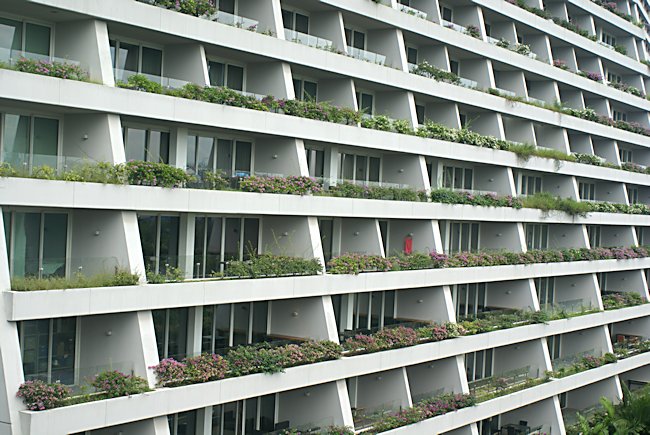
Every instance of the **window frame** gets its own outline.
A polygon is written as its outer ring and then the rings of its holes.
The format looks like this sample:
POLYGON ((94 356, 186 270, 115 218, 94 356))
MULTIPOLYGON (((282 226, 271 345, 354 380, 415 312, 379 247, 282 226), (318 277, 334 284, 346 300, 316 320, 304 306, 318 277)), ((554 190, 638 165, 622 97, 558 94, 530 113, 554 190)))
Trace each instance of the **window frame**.
POLYGON ((206 56, 206 61, 208 77, 209 78, 210 63, 219 63, 224 65, 224 85, 212 85, 212 83, 208 83, 210 87, 221 87, 226 88, 232 90, 236 92, 247 92, 247 64, 231 60, 217 56, 206 56), (235 89, 227 87, 228 81, 228 66, 232 66, 237 67, 242 69, 242 91, 235 89))
MULTIPOLYGON (((235 135, 223 136, 217 133, 210 133, 205 131, 195 130, 190 130, 187 135, 188 141, 186 142, 185 153, 186 156, 185 169, 189 171, 190 169, 188 165, 189 161, 187 158, 189 146, 189 138, 193 136, 198 139, 199 137, 204 138, 211 138, 213 141, 212 145, 213 151, 212 172, 217 172, 218 141, 220 140, 231 141, 231 155, 229 172, 225 176, 234 176, 236 168, 237 150, 237 142, 249 143, 251 144, 250 175, 255 174, 255 139, 251 138, 247 138, 242 135, 235 135)), ((194 153, 194 164, 196 167, 196 159, 197 153, 195 148, 194 153)), ((194 148, 197 144, 195 140, 194 148)))
POLYGON ((65 209, 60 210, 56 209, 38 209, 18 207, 7 207, 2 210, 4 222, 5 213, 9 213, 10 220, 9 225, 9 238, 5 233, 5 241, 7 245, 9 272, 10 276, 14 276, 13 266, 14 252, 14 237, 15 235, 14 220, 15 213, 39 213, 40 217, 39 234, 39 276, 42 271, 43 257, 44 227, 45 223, 44 216, 47 214, 65 214, 67 219, 66 236, 65 277, 70 277, 71 261, 72 235, 73 219, 73 215, 72 211, 65 209))
MULTIPOLYGON (((32 18, 27 19, 23 16, 7 13, 3 11, 0 15, 0 18, 16 21, 22 23, 21 36, 21 47, 20 49, 21 53, 29 53, 25 51, 26 32, 27 24, 31 24, 50 28, 50 38, 47 58, 52 58, 55 47, 55 36, 56 24, 32 18)), ((30 53, 38 56, 44 56, 34 53, 30 53)))
MULTIPOLYGON (((135 74, 145 74, 148 76, 155 77, 154 75, 145 73, 142 72, 143 48, 153 49, 161 52, 161 63, 160 67, 161 73, 160 78, 165 77, 165 51, 163 45, 152 43, 143 43, 143 41, 134 38, 124 37, 118 34, 114 35, 109 34, 109 52, 110 50, 110 42, 113 41, 116 43, 115 48, 115 57, 111 59, 111 66, 114 73, 118 69, 117 67, 119 59, 119 46, 121 42, 128 44, 138 46, 138 70, 135 74)), ((130 70, 122 70, 131 72, 130 70)))
POLYGON ((153 124, 145 124, 137 122, 131 122, 127 120, 122 122, 122 137, 124 149, 126 154, 128 128, 129 129, 138 130, 144 130, 146 133, 144 154, 145 158, 144 162, 156 162, 153 160, 149 160, 150 156, 150 146, 152 142, 151 139, 152 132, 164 133, 168 135, 167 154, 167 161, 158 161, 155 163, 163 163, 169 165, 171 154, 172 156, 172 133, 170 127, 164 127, 153 124))
POLYGON ((34 122, 35 118, 54 120, 58 122, 56 160, 56 165, 55 170, 59 170, 61 164, 62 166, 64 117, 56 115, 46 114, 39 112, 30 112, 18 110, 5 110, 0 106, 0 162, 4 162, 6 115, 22 116, 29 117, 29 160, 28 167, 30 174, 33 169, 34 157, 34 134, 35 136, 34 122))

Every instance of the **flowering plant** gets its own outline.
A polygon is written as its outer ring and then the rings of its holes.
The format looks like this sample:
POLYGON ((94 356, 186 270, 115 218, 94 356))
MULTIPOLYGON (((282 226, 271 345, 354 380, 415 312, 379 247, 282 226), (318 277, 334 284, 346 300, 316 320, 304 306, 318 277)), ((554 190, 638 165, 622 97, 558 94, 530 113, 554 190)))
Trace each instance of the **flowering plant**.
POLYGON ((20 385, 16 396, 22 399, 29 410, 38 411, 54 408, 61 405, 61 402, 71 394, 71 389, 68 387, 59 383, 49 383, 39 380, 30 380, 20 385))
POLYGON ((46 60, 38 60, 22 57, 15 62, 14 66, 17 71, 25 72, 35 74, 43 75, 65 79, 84 81, 88 81, 88 73, 79 66, 71 63, 46 60))
POLYGON ((104 398, 110 398, 131 395, 149 391, 149 389, 147 381, 141 377, 132 375, 127 375, 117 371, 107 371, 97 375, 92 382, 92 386, 99 392, 104 393, 104 398))
POLYGON ((266 193, 287 194, 303 195, 320 193, 322 190, 322 186, 319 182, 312 178, 303 176, 299 176, 277 177, 279 176, 263 177, 251 176, 240 179, 240 189, 246 192, 266 193))

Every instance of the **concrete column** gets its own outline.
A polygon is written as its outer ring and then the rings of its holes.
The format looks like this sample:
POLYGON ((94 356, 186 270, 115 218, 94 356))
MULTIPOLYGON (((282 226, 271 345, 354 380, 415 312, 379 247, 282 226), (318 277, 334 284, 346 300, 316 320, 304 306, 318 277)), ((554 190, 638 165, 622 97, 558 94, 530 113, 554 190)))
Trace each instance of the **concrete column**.
POLYGON ((290 99, 295 99, 295 94, 293 86, 291 69, 288 63, 280 62, 261 62, 247 65, 246 74, 246 91, 263 95, 271 95, 277 98, 290 99))
POLYGON ((326 12, 318 12, 311 14, 310 27, 310 32, 314 35, 332 41, 333 49, 343 51, 346 46, 346 44, 342 14, 340 11, 328 11, 326 12))
POLYGON ((280 0, 248 0, 244 2, 238 2, 238 14, 244 17, 250 18, 259 21, 258 32, 265 32, 269 31, 280 39, 285 39, 284 34, 281 11, 281 4, 280 0))
POLYGON ((168 78, 190 82, 201 86, 205 86, 210 84, 208 73, 206 55, 204 45, 193 43, 187 44, 177 44, 167 45, 164 47, 163 68, 163 75, 168 78))
MULTIPOLYGON (((18 412, 24 408, 24 404, 16 396, 19 386, 25 381, 22 367, 21 354, 16 322, 8 322, 6 314, 6 309, 0 309, 0 428, 0 433, 13 434, 21 434, 21 423, 18 412)), ((7 254, 4 228, 2 212, 0 215, 0 262, 0 291, 10 291, 9 260, 7 254)), ((6 298, 1 298, 0 305, 4 308, 6 298)))
MULTIPOLYGON (((62 157, 84 160, 91 162, 121 163, 125 161, 125 154, 119 115, 105 114, 65 114, 64 119, 65 129, 63 129, 62 152, 62 157)), ((68 166, 74 165, 72 160, 68 166)))
POLYGON ((78 21, 65 21, 57 23, 54 53, 57 57, 81 62, 81 67, 89 72, 89 79, 111 87, 115 84, 110 51, 107 25, 105 21, 91 20, 82 20, 78 21))

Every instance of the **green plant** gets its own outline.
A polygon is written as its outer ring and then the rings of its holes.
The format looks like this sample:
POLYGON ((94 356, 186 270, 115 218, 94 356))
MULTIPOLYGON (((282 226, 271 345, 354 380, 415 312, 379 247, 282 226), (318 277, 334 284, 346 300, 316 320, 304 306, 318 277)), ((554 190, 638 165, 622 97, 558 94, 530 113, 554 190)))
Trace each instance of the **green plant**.
POLYGON ((154 186, 170 188, 177 187, 183 187, 194 180, 194 177, 190 176, 182 169, 171 166, 163 163, 138 161, 130 161, 125 164, 126 172, 129 184, 135 185, 154 186))
POLYGON ((13 68, 18 71, 29 73, 36 74, 65 79, 83 81, 88 81, 88 73, 76 64, 64 62, 45 60, 38 60, 22 57, 15 62, 13 68))
POLYGON ((107 371, 97 375, 92 381, 92 385, 98 392, 102 392, 105 398, 111 398, 137 394, 150 391, 147 381, 142 377, 130 375, 126 375, 118 371, 107 371))
POLYGON ((266 254, 252 255, 248 260, 240 261, 230 261, 227 266, 223 275, 228 277, 251 278, 301 275, 316 275, 322 271, 322 265, 318 259, 307 259, 264 253, 266 254))
POLYGON ((139 281, 139 276, 126 270, 116 269, 113 274, 99 274, 87 276, 79 272, 75 273, 71 278, 59 277, 49 277, 45 278, 29 277, 11 277, 11 289, 14 291, 30 291, 60 289, 81 288, 107 287, 137 285, 139 281))
POLYGON ((149 270, 146 272, 147 282, 151 284, 160 284, 170 282, 181 282, 185 280, 185 272, 180 268, 169 265, 165 265, 165 272, 162 274, 153 272, 149 270))
POLYGON ((135 74, 127 78, 126 82, 122 81, 118 81, 116 84, 117 86, 122 88, 151 93, 159 94, 163 94, 163 88, 161 84, 149 79, 145 76, 141 74, 135 74))
POLYGON ((208 171, 202 172, 201 177, 202 181, 206 183, 208 188, 212 190, 224 190, 230 187, 230 182, 223 171, 217 170, 216 172, 208 171))
POLYGON ((40 380, 29 380, 20 385, 16 396, 23 401, 29 410, 37 411, 41 411, 54 408, 60 406, 63 400, 70 396, 71 392, 70 388, 59 383, 47 383, 40 380))

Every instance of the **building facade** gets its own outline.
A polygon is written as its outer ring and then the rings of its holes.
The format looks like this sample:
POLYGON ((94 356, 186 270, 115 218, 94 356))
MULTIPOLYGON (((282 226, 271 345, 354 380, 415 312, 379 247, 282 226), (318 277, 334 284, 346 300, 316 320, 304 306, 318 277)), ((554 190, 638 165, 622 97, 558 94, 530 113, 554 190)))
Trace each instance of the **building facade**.
POLYGON ((3 0, 0 4, 0 209, 0 283, 3 293, 0 315, 0 434, 240 435, 274 433, 336 433, 332 427, 371 432, 390 416, 454 393, 475 397, 478 403, 386 431, 395 434, 565 434, 579 413, 590 415, 602 396, 620 400, 624 386, 633 389, 650 381, 650 354, 638 351, 650 336, 649 257, 603 257, 601 248, 649 245, 650 165, 650 1, 620 0, 613 4, 586 0, 222 0, 193 15, 176 3, 152 0, 3 0), (343 357, 285 368, 281 373, 258 373, 178 386, 162 385, 153 368, 164 359, 226 353, 236 346, 283 345, 323 339, 344 345, 343 357), (109 369, 145 378, 151 392, 31 411, 16 394, 25 381, 68 384, 76 394, 88 394, 88 380, 109 369), (492 330, 386 346, 377 352, 344 346, 355 337, 465 322, 466 330, 484 317, 496 323, 492 330), (120 165, 132 161, 166 165, 194 177, 177 188, 101 179, 96 164, 120 165), (320 272, 239 279, 229 268, 264 258, 319 260, 320 272), (308 192, 270 193, 241 187, 251 179, 291 180, 310 178, 318 184, 308 192), (66 282, 119 272, 134 275, 137 284, 63 289, 66 282), (458 258, 468 252, 511 253, 490 265, 436 263, 430 258, 458 258), (340 257, 388 259, 346 274, 335 268, 340 257), (594 209, 570 212, 530 204, 558 197, 576 207, 589 203, 594 209), (88 75, 82 80, 50 77, 52 65, 72 65, 88 75), (17 282, 57 282, 49 290, 20 291, 17 282), (397 266, 393 263, 420 254, 429 259, 426 267, 397 266), (529 260, 525 252, 559 252, 563 259, 529 260), (565 255, 570 249, 602 255, 573 261, 565 255), (190 98, 187 83, 198 85, 204 97, 190 98), (217 190, 207 172, 226 184, 217 190), (570 371, 586 360, 594 365, 570 371), (221 91, 209 99, 204 89, 221 91))

